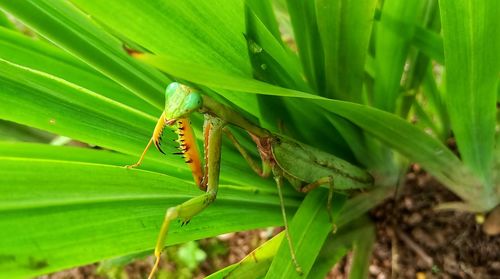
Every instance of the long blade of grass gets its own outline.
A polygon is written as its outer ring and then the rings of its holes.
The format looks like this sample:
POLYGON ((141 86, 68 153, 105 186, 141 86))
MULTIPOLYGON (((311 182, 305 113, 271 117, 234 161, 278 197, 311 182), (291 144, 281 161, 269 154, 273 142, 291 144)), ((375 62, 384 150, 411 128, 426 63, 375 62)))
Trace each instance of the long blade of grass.
POLYGON ((275 37, 252 8, 255 1, 250 1, 246 8, 246 36, 253 68, 254 76, 258 79, 283 86, 288 88, 299 89, 303 91, 309 91, 311 90, 302 78, 302 71, 298 57, 289 50, 288 47, 275 37), (260 64, 255 65, 253 60, 261 62, 260 64))
POLYGON ((375 8, 377 1, 371 0, 358 1, 344 0, 329 1, 321 0, 316 0, 316 13, 324 60, 327 96, 337 99, 346 100, 357 102, 362 102, 362 87, 364 76, 364 69, 373 22, 375 8))
POLYGON ((493 156, 494 145, 496 102, 496 92, 499 81, 500 65, 500 28, 498 28, 498 17, 500 13, 500 3, 496 0, 475 2, 467 1, 456 1, 440 0, 446 70, 446 82, 447 88, 446 101, 454 134, 456 138, 459 150, 464 162, 476 174, 482 179, 480 189, 488 194, 492 194, 493 156))
MULTIPOLYGON (((247 41, 249 57, 253 71, 253 77, 259 80, 287 87, 295 88, 296 84, 295 79, 291 77, 290 73, 301 74, 293 67, 287 67, 283 58, 292 57, 285 52, 284 47, 273 35, 262 22, 257 13, 263 14, 264 7, 256 4, 265 2, 262 1, 247 1, 245 7, 245 16, 246 28, 245 37, 247 41), (252 5, 257 7, 257 11, 252 10, 252 5)), ((284 101, 279 97, 271 97, 266 100, 261 96, 256 96, 262 117, 260 119, 261 125, 266 128, 275 130, 280 120, 291 124, 291 114, 290 109, 285 106, 284 101)))
POLYGON ((58 48, 45 42, 32 39, 19 33, 0 28, 0 58, 22 66, 44 72, 85 88, 119 102, 156 116, 161 114, 160 110, 138 97, 128 90, 114 82, 80 60, 58 48))
POLYGON ((437 62, 443 65, 444 63, 444 58, 443 41, 441 36, 437 33, 421 27, 416 25, 414 36, 412 42, 412 44, 429 57, 433 59, 437 62))
POLYGON ((16 30, 15 25, 9 20, 7 16, 4 12, 0 12, 0 26, 7 28, 7 29, 16 30))
POLYGON ((429 67, 425 75, 423 83, 423 94, 428 102, 426 104, 426 108, 434 112, 437 119, 437 125, 440 131, 439 135, 441 140, 444 141, 449 137, 450 133, 450 129, 449 116, 447 112, 446 106, 442 92, 439 89, 436 83, 436 80, 432 71, 432 67, 429 67))
MULTIPOLYGON (((268 31, 258 16, 251 8, 250 1, 246 8, 246 13, 247 31, 246 36, 249 46, 249 54, 254 72, 254 77, 259 80, 287 88, 295 89, 310 92, 311 90, 302 77, 300 63, 297 56, 293 54, 268 31)), ((261 109, 262 116, 261 120, 265 127, 271 130, 286 130, 288 134, 304 142, 314 143, 318 147, 331 152, 332 143, 317 139, 329 138, 334 140, 339 139, 336 132, 329 129, 324 129, 330 125, 325 119, 309 112, 314 109, 309 103, 289 101, 285 100, 280 97, 257 96, 261 109)), ((338 146, 337 150, 348 150, 348 148, 339 148, 342 146, 346 147, 345 143, 336 141, 334 146, 338 146)))
POLYGON ((353 259, 352 264, 350 268, 349 279, 363 279, 369 277, 369 273, 370 259, 372 254, 373 246, 375 239, 375 228, 373 224, 369 224, 358 235, 358 237, 354 240, 353 259))
MULTIPOLYGON (((320 48, 324 63, 325 87, 324 96, 337 99, 347 99, 348 93, 340 91, 339 87, 340 65, 341 61, 339 56, 341 52, 342 21, 343 4, 348 1, 334 0, 335 1, 316 0, 315 3, 315 10, 318 32, 320 39, 320 48)), ((360 7, 364 7, 364 5, 359 5, 360 7)))
POLYGON ((123 49, 122 43, 96 26, 87 16, 66 1, 39 0, 35 1, 18 1, 0 0, 0 7, 13 15, 57 45, 76 56, 116 81, 156 107, 163 108, 163 102, 161 93, 164 87, 165 79, 155 71, 131 59, 123 49))
POLYGON ((226 71, 221 71, 206 65, 193 64, 176 58, 171 56, 161 56, 142 54, 134 57, 161 70, 171 75, 185 79, 195 83, 198 83, 211 88, 219 88, 229 90, 238 91, 275 96, 285 96, 301 97, 307 99, 312 99, 325 100, 325 98, 293 89, 287 89, 280 87, 271 85, 251 78, 232 75, 226 71))
POLYGON ((383 110, 395 113, 397 100, 400 94, 400 83, 409 47, 414 31, 414 27, 416 24, 418 12, 424 1, 413 0, 407 1, 390 0, 384 2, 381 19, 377 26, 375 47, 376 51, 375 56, 376 69, 375 90, 373 100, 374 106, 383 110))
POLYGON ((208 279, 228 279, 232 278, 243 279, 259 278, 265 276, 277 251, 285 236, 285 232, 283 231, 257 248, 240 261, 214 273, 205 278, 208 279))
MULTIPOLYGON (((249 46, 249 54, 254 72, 254 77, 259 80, 269 83, 279 85, 286 88, 297 89, 309 92, 311 90, 301 76, 301 69, 296 56, 294 55, 273 36, 262 23, 257 15, 251 9, 249 4, 246 10, 247 31, 246 36, 249 46)), ((318 141, 318 138, 329 138, 334 140, 338 139, 338 133, 329 129, 325 129, 329 123, 323 118, 309 112, 314 109, 307 103, 301 102, 299 103, 285 100, 280 97, 257 96, 261 109, 261 125, 270 130, 282 130, 285 125, 287 133, 295 138, 305 142, 314 142, 316 146, 325 150, 331 151, 332 142, 318 141)), ((334 146, 338 146, 337 150, 349 150, 340 146, 346 146, 345 143, 336 141, 334 146)))
MULTIPOLYGON (((405 92, 400 103, 398 113, 402 118, 407 118, 412 106, 416 101, 417 93, 422 83, 429 65, 431 65, 431 58, 426 54, 422 52, 417 48, 411 47, 405 62, 404 71, 401 82, 402 87, 405 92)), ((425 0, 421 10, 422 14, 418 18, 419 24, 425 27, 420 27, 430 33, 439 32, 440 28, 439 21, 439 9, 437 0, 425 0)), ((416 37, 417 29, 419 28, 414 28, 414 38, 416 37)))
MULTIPOLYGON (((71 102, 76 106, 83 108, 88 111, 88 115, 101 115, 102 118, 108 120, 114 120, 122 126, 130 126, 145 133, 148 126, 155 122, 155 117, 149 115, 97 94, 89 90, 59 78, 46 73, 9 62, 4 60, 0 60, 0 76, 3 81, 3 85, 6 89, 15 90, 14 88, 21 89, 35 93, 34 91, 43 92, 43 96, 32 96, 39 102, 44 102, 43 98, 53 97, 54 103, 45 110, 45 118, 40 113, 38 122, 45 122, 47 127, 59 125, 71 129, 69 124, 63 124, 66 120, 71 121, 70 115, 56 119, 57 110, 62 108, 55 99, 61 102, 71 102), (133 117, 135 121, 126 121, 133 117), (53 114, 52 118, 49 114, 53 114)), ((6 108, 1 112, 4 118, 12 118, 17 112, 21 112, 19 106, 28 105, 27 98, 27 94, 18 94, 10 92, 2 92, 4 103, 12 103, 12 106, 2 105, 6 108), (18 103, 16 103, 16 99, 25 100, 18 103)), ((81 118, 86 118, 82 114, 81 118)))
MULTIPOLYGON (((199 190, 191 183, 169 176, 157 173, 101 164, 12 157, 1 157, 0 168, 0 269, 6 278, 24 278, 122 255, 150 250, 155 246, 156 237, 166 209, 199 194, 199 190)), ((172 225, 167 241, 168 245, 239 230, 280 225, 282 221, 276 191, 255 191, 250 188, 221 186, 218 200, 208 209, 194 218, 188 226, 172 225)), ((286 197, 287 209, 292 213, 297 206, 298 200, 286 197)), ((71 151, 60 147, 59 152, 71 151)))
POLYGON ((315 1, 299 1, 287 0, 288 11, 292 22, 295 39, 304 71, 305 76, 310 86, 319 94, 325 94, 325 77, 322 47, 316 19, 315 1))
POLYGON ((272 2, 268 1, 254 0, 246 0, 245 2, 261 21, 266 28, 278 42, 281 42, 281 34, 279 30, 279 26, 273 11, 272 2))
POLYGON ((245 30, 243 15, 243 2, 230 0, 219 1, 217 6, 210 2, 200 1, 169 1, 153 0, 142 2, 132 0, 114 1, 105 2, 97 0, 70 0, 80 8, 105 24, 115 32, 128 38, 148 50, 159 55, 169 54, 193 63, 205 64, 237 74, 247 75, 251 73, 248 61, 246 42, 243 34, 245 30), (131 18, 136 19, 133 25, 129 22, 131 18))
MULTIPOLYGON (((289 232, 295 251, 297 261, 301 267, 303 273, 301 276, 297 271, 291 259, 290 249, 287 241, 283 241, 267 273, 266 278, 300 278, 308 275, 319 253, 328 234, 332 232, 332 224, 329 223, 328 213, 326 209, 328 190, 323 188, 318 188, 308 194, 299 208, 289 225, 289 232)), ((332 202, 334 219, 336 219, 340 210, 345 202, 346 196, 335 194, 332 202)))
MULTIPOLYGON (((45 144, 24 143, 14 142, 0 142, 0 154, 4 157, 10 157, 30 159, 49 160, 65 161, 70 162, 90 163, 111 165, 118 166, 124 166, 137 159, 133 156, 118 153, 106 150, 97 151, 93 149, 67 146, 62 149, 61 147, 45 144)), ((165 164, 158 163, 147 160, 141 165, 141 169, 159 173, 165 173, 165 164)), ((177 178, 184 179, 189 182, 192 179, 188 174, 184 176, 177 176, 177 178)))
POLYGON ((318 279, 325 278, 334 265, 341 260, 344 255, 350 250, 352 249, 354 242, 362 237, 365 230, 370 228, 371 223, 368 217, 364 216, 350 221, 348 225, 342 227, 334 234, 329 235, 313 267, 314 272, 309 274, 308 279, 318 279))

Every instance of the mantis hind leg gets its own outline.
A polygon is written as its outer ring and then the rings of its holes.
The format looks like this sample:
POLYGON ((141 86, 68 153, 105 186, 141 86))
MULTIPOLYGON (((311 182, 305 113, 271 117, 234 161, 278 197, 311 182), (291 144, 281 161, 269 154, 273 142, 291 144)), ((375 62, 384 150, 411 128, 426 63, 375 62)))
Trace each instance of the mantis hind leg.
POLYGON ((178 218, 181 218, 182 225, 187 224, 191 219, 193 217, 202 211, 212 203, 216 198, 217 191, 215 190, 208 191, 208 192, 202 195, 193 198, 177 206, 168 208, 166 212, 164 220, 161 226, 160 232, 156 244, 154 254, 156 258, 155 263, 148 277, 148 279, 152 278, 157 269, 159 264, 160 258, 165 242, 169 227, 172 221, 178 218))
POLYGON ((279 198, 280 198, 280 204, 284 222, 286 238, 287 238, 292 260, 297 272, 301 275, 303 274, 303 273, 302 269, 298 263, 297 258, 296 260, 295 250, 293 246, 292 240, 289 233, 288 221, 287 220, 286 213, 284 205, 284 201, 282 191, 283 181, 283 177, 281 173, 276 169, 273 169, 274 177, 277 186, 279 198))
POLYGON ((315 181, 300 188, 300 192, 306 193, 314 189, 315 189, 321 185, 328 184, 329 186, 329 190, 327 202, 327 211, 329 216, 329 220, 332 225, 332 232, 335 233, 337 229, 337 227, 333 220, 332 209, 332 204, 334 188, 334 180, 332 176, 328 176, 319 179, 315 181))

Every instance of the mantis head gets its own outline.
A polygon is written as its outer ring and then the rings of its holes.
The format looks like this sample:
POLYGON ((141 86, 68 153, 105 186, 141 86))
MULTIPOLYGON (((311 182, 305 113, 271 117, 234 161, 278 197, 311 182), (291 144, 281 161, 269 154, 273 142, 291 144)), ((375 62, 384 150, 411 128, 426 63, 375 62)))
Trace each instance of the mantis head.
POLYGON ((177 119, 185 117, 202 107, 202 97, 200 93, 193 91, 193 89, 189 87, 176 82, 172 82, 174 83, 169 84, 165 92, 165 100, 166 100, 164 113, 165 117, 165 120, 168 125, 172 125, 177 119))

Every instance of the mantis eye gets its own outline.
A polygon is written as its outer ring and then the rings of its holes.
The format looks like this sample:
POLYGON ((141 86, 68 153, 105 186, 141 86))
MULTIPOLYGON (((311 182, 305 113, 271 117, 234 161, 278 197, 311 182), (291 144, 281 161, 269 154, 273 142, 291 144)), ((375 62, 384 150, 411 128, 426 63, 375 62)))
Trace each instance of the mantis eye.
POLYGON ((196 92, 192 92, 188 95, 187 95, 184 101, 183 106, 187 114, 188 113, 189 113, 196 110, 200 108, 202 104, 202 98, 200 94, 196 92))

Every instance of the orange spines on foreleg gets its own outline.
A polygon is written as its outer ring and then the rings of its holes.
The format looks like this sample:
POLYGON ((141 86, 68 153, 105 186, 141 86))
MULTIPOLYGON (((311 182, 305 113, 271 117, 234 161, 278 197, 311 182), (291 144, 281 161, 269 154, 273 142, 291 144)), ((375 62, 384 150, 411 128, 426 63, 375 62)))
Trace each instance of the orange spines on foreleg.
POLYGON ((179 150, 181 151, 176 154, 182 154, 184 158, 186 163, 188 163, 191 169, 195 183, 203 190, 207 187, 202 185, 202 181, 203 175, 201 159, 198 150, 194 133, 190 125, 188 118, 182 118, 177 120, 177 129, 176 131, 178 135, 179 150))

